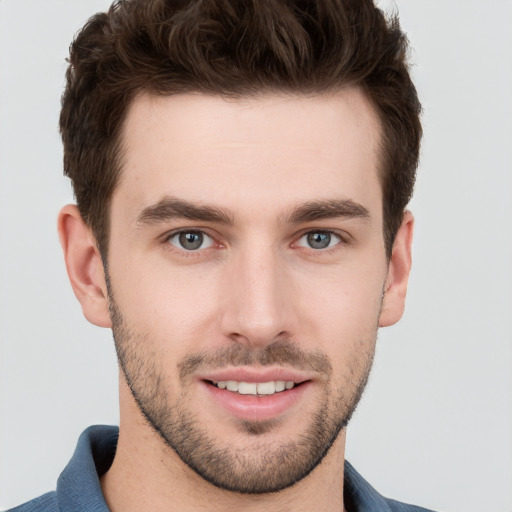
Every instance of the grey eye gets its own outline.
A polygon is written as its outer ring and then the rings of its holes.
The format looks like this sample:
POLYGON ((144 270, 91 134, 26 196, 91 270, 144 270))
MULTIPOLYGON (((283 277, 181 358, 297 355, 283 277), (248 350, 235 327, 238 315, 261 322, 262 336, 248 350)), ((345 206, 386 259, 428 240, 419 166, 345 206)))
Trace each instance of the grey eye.
POLYGON ((200 231, 183 231, 172 235, 169 239, 169 243, 177 248, 186 250, 187 251, 193 251, 201 249, 204 249, 213 245, 213 239, 205 233, 200 231))
POLYGON ((299 243, 300 246, 307 247, 317 250, 325 249, 333 246, 339 243, 341 240, 339 236, 331 232, 325 231, 314 231, 307 233, 300 238, 299 243))

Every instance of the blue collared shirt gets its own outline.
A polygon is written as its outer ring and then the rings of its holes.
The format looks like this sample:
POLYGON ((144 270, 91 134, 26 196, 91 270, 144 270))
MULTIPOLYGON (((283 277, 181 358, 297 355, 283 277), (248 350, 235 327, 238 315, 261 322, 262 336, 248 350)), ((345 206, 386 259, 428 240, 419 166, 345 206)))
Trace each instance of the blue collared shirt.
MULTIPOLYGON (((76 449, 72 458, 58 479, 56 490, 45 494, 20 506, 11 509, 6 512, 110 512, 103 495, 100 484, 100 477, 109 469, 115 454, 119 432, 118 427, 108 426, 91 426, 82 433, 78 441, 76 449)), ((384 498, 363 479, 349 463, 345 461, 344 486, 344 499, 346 510, 350 512, 431 512, 424 508, 408 505, 384 498)))

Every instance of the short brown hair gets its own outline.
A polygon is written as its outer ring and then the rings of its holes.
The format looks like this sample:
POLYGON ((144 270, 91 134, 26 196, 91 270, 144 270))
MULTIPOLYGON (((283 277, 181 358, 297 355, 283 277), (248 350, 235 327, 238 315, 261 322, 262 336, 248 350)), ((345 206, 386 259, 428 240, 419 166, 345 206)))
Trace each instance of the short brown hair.
POLYGON ((64 173, 71 178, 77 203, 83 219, 92 229, 102 255, 106 258, 109 238, 109 203, 121 169, 122 126, 132 99, 141 92, 159 95, 199 92, 234 97, 281 91, 304 94, 319 94, 353 86, 360 87, 372 102, 380 120, 382 150, 380 176, 383 191, 384 239, 388 256, 413 190, 421 140, 420 104, 408 71, 407 58, 408 43, 396 17, 389 19, 369 0, 120 0, 115 2, 107 13, 98 13, 89 20, 71 45, 66 89, 63 95, 60 126, 64 147, 64 173))

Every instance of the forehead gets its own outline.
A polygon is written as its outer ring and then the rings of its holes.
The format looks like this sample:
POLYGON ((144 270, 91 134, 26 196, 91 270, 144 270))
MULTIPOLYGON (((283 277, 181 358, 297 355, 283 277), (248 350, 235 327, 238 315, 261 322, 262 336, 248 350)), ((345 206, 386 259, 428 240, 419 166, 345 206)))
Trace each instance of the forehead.
POLYGON ((164 97, 142 95, 136 98, 130 108, 124 125, 123 142, 124 150, 121 179, 113 197, 113 209, 118 197, 135 211, 154 203, 166 195, 199 202, 215 203, 232 210, 255 208, 266 209, 291 208, 297 203, 314 200, 331 199, 336 196, 381 204, 378 174, 378 153, 380 130, 375 112, 362 92, 354 89, 323 96, 284 95, 264 95, 234 100, 201 94, 187 94, 164 97))

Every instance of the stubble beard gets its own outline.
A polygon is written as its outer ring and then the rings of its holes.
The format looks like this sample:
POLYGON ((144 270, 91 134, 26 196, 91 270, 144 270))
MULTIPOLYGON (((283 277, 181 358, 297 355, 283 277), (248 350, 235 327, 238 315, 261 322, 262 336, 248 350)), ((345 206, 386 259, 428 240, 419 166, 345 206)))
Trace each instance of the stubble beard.
MULTIPOLYGON (((206 481, 221 489, 246 494, 260 494, 280 491, 293 485, 304 478, 318 466, 326 455, 341 431, 346 427, 364 391, 373 361, 377 328, 360 344, 361 350, 343 384, 334 389, 329 387, 330 377, 326 382, 306 430, 297 439, 279 443, 269 441, 265 434, 277 427, 279 420, 257 421, 240 421, 237 425, 240 435, 252 438, 250 443, 245 442, 243 448, 237 448, 233 443, 223 447, 208 431, 207 426, 203 426, 187 405, 186 389, 175 404, 170 403, 164 370, 159 367, 157 354, 151 354, 140 348, 146 344, 147 336, 129 329, 110 292, 109 306, 115 343, 119 365, 136 404, 148 423, 168 447, 172 448, 182 461, 206 481)), ((301 352, 291 341, 278 341, 256 352, 239 345, 235 349, 213 354, 208 360, 220 364, 220 360, 235 365, 254 363, 266 365, 283 362, 286 357, 302 361, 301 366, 322 367, 328 374, 331 367, 328 358, 324 354, 301 352)), ((197 366, 205 357, 195 354, 180 363, 181 368, 197 366)), ((183 383, 186 372, 181 371, 180 379, 183 383)))

